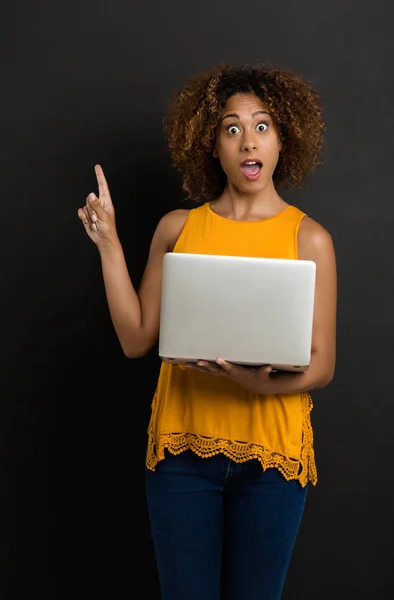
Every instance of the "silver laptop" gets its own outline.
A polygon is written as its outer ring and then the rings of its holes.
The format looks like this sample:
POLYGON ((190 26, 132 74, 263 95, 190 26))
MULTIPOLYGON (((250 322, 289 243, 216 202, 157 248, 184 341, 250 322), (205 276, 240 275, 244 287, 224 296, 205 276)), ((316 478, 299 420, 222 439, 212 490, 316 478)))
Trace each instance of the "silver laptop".
POLYGON ((314 261, 301 260, 245 257, 182 253, 166 253, 163 260, 161 310, 159 340, 159 355, 162 360, 174 363, 195 362, 199 359, 213 361, 220 357, 234 363, 253 366, 270 365, 276 370, 305 371, 310 364, 316 268, 314 261))

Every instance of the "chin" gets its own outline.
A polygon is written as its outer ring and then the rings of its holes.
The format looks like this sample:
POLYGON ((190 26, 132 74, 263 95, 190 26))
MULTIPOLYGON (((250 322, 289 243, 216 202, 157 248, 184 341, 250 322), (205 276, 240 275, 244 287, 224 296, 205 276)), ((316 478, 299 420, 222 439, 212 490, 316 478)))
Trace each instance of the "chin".
POLYGON ((241 182, 238 186, 235 186, 241 191, 244 193, 251 193, 255 194, 257 192, 262 191, 267 187, 268 183, 267 181, 260 179, 258 179, 254 181, 245 181, 241 182))

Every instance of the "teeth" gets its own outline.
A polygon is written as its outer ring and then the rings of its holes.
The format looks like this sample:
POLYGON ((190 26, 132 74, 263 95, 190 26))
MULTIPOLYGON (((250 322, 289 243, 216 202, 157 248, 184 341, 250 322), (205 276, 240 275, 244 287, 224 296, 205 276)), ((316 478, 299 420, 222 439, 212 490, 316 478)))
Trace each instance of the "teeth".
POLYGON ((243 164, 251 165, 260 164, 255 161, 249 161, 251 162, 247 162, 243 164))

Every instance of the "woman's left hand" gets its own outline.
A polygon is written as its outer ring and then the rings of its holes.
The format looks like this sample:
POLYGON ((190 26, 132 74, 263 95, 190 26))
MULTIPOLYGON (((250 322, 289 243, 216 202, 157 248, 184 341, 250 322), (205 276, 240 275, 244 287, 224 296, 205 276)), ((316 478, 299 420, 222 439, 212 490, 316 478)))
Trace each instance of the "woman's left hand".
POLYGON ((228 362, 223 359, 219 358, 215 362, 200 360, 196 363, 186 363, 185 366, 202 372, 225 377, 239 384, 253 392, 260 394, 265 394, 269 393, 270 381, 270 374, 273 370, 268 364, 260 367, 247 367, 228 362))

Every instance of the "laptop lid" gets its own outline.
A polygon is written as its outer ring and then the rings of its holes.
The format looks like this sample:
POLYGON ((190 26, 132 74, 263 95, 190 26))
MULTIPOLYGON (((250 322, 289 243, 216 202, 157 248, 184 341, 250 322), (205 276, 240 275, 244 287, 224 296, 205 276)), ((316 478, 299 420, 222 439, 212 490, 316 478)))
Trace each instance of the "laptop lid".
POLYGON ((304 371, 310 364, 316 266, 313 261, 285 259, 211 255, 169 252, 165 254, 163 261, 159 345, 159 356, 165 361, 177 363, 194 362, 200 359, 214 361, 219 357, 238 364, 259 366, 267 363, 277 370, 304 371))

